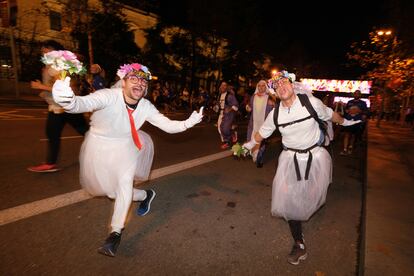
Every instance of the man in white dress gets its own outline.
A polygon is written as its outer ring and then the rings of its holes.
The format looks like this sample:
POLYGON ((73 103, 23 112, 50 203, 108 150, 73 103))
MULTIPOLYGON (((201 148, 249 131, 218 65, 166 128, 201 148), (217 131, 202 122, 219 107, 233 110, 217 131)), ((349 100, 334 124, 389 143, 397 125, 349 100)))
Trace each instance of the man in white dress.
POLYGON ((288 222, 294 242, 292 250, 288 257, 288 262, 294 265, 307 258, 307 254, 302 232, 302 221, 307 221, 313 213, 317 211, 325 202, 328 187, 331 181, 331 170, 332 162, 329 154, 323 146, 324 134, 321 130, 318 122, 310 113, 300 100, 303 96, 308 98, 319 119, 325 121, 329 120, 344 125, 354 124, 359 122, 351 122, 346 120, 326 106, 318 99, 309 94, 303 95, 295 94, 304 89, 297 83, 293 84, 295 78, 295 74, 290 74, 286 71, 282 71, 269 81, 281 102, 269 114, 263 124, 250 141, 242 145, 249 150, 260 144, 262 140, 268 137, 278 128, 282 136, 283 150, 279 157, 277 171, 273 181, 271 212, 275 216, 282 217, 288 222), (275 112, 278 112, 277 120, 275 124, 275 112))
POLYGON ((198 112, 194 111, 188 119, 183 121, 170 120, 158 111, 150 101, 144 98, 146 94, 151 75, 147 67, 137 63, 122 65, 117 73, 121 80, 122 88, 103 89, 86 96, 75 96, 69 85, 69 78, 56 81, 53 87, 53 99, 64 108, 66 112, 73 113, 93 112, 91 117, 90 128, 82 145, 80 156, 80 183, 86 191, 95 196, 106 196, 115 200, 114 209, 111 222, 111 232, 102 247, 98 248, 99 253, 109 256, 115 256, 121 237, 127 215, 132 201, 142 201, 137 211, 138 215, 144 216, 150 209, 151 202, 155 196, 155 192, 151 190, 141 190, 133 188, 133 180, 148 180, 154 153, 152 140, 149 135, 139 129, 145 121, 169 133, 176 133, 184 131, 198 123, 202 120, 202 109, 198 112))

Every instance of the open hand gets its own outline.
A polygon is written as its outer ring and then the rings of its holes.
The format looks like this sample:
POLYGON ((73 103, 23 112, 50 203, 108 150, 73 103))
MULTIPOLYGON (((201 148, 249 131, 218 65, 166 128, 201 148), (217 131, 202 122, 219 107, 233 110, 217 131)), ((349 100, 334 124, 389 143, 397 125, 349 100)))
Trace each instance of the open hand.
POLYGON ((189 118, 184 123, 186 128, 190 128, 197 124, 201 122, 203 117, 203 111, 204 107, 201 107, 199 112, 195 111, 193 111, 193 112, 189 118))

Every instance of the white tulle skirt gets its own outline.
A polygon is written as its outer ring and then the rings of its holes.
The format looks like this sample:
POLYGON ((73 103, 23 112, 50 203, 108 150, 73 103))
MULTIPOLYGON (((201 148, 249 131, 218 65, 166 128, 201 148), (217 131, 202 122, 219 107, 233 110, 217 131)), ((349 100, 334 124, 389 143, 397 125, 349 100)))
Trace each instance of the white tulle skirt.
POLYGON ((132 189, 133 179, 144 181, 148 179, 152 164, 154 152, 154 147, 151 137, 146 133, 139 130, 138 132, 140 140, 143 146, 141 150, 137 149, 131 138, 109 138, 96 135, 92 133, 88 132, 82 145, 80 155, 80 183, 85 190, 92 195, 97 196, 107 196, 111 198, 115 198, 117 193, 122 185, 129 185, 132 189))
POLYGON ((308 158, 308 153, 302 154, 297 153, 297 158, 302 180, 298 181, 296 174, 294 162, 294 152, 290 151, 282 151, 279 158, 277 171, 273 181, 272 198, 271 211, 274 216, 282 217, 287 220, 295 220, 306 221, 325 203, 328 187, 332 180, 332 163, 330 155, 325 148, 319 147, 312 149, 313 160, 312 161, 308 180, 304 180, 306 167, 308 158))

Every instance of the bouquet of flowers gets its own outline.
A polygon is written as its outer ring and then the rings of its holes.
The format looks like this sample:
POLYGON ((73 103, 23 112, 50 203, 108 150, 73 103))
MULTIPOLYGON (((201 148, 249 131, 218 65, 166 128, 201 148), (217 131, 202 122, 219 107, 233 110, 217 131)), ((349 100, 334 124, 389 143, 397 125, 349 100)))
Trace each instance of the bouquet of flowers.
POLYGON ((86 68, 82 64, 77 58, 75 54, 69 51, 63 50, 58 51, 52 51, 45 54, 41 59, 42 62, 47 65, 50 65, 52 69, 56 70, 56 71, 60 72, 60 76, 63 81, 67 74, 71 75, 72 74, 77 74, 81 75, 86 73, 86 68))
POLYGON ((246 157, 249 153, 249 151, 241 146, 239 143, 237 143, 232 146, 231 150, 233 153, 233 157, 236 158, 242 158, 246 157))

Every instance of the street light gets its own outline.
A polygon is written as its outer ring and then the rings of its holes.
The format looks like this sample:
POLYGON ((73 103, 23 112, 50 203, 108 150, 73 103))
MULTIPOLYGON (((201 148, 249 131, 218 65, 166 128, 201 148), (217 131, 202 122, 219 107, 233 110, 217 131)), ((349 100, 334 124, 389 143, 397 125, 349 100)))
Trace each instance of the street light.
POLYGON ((392 31, 390 30, 378 30, 377 33, 379 36, 383 36, 384 35, 388 36, 392 34, 392 31))

